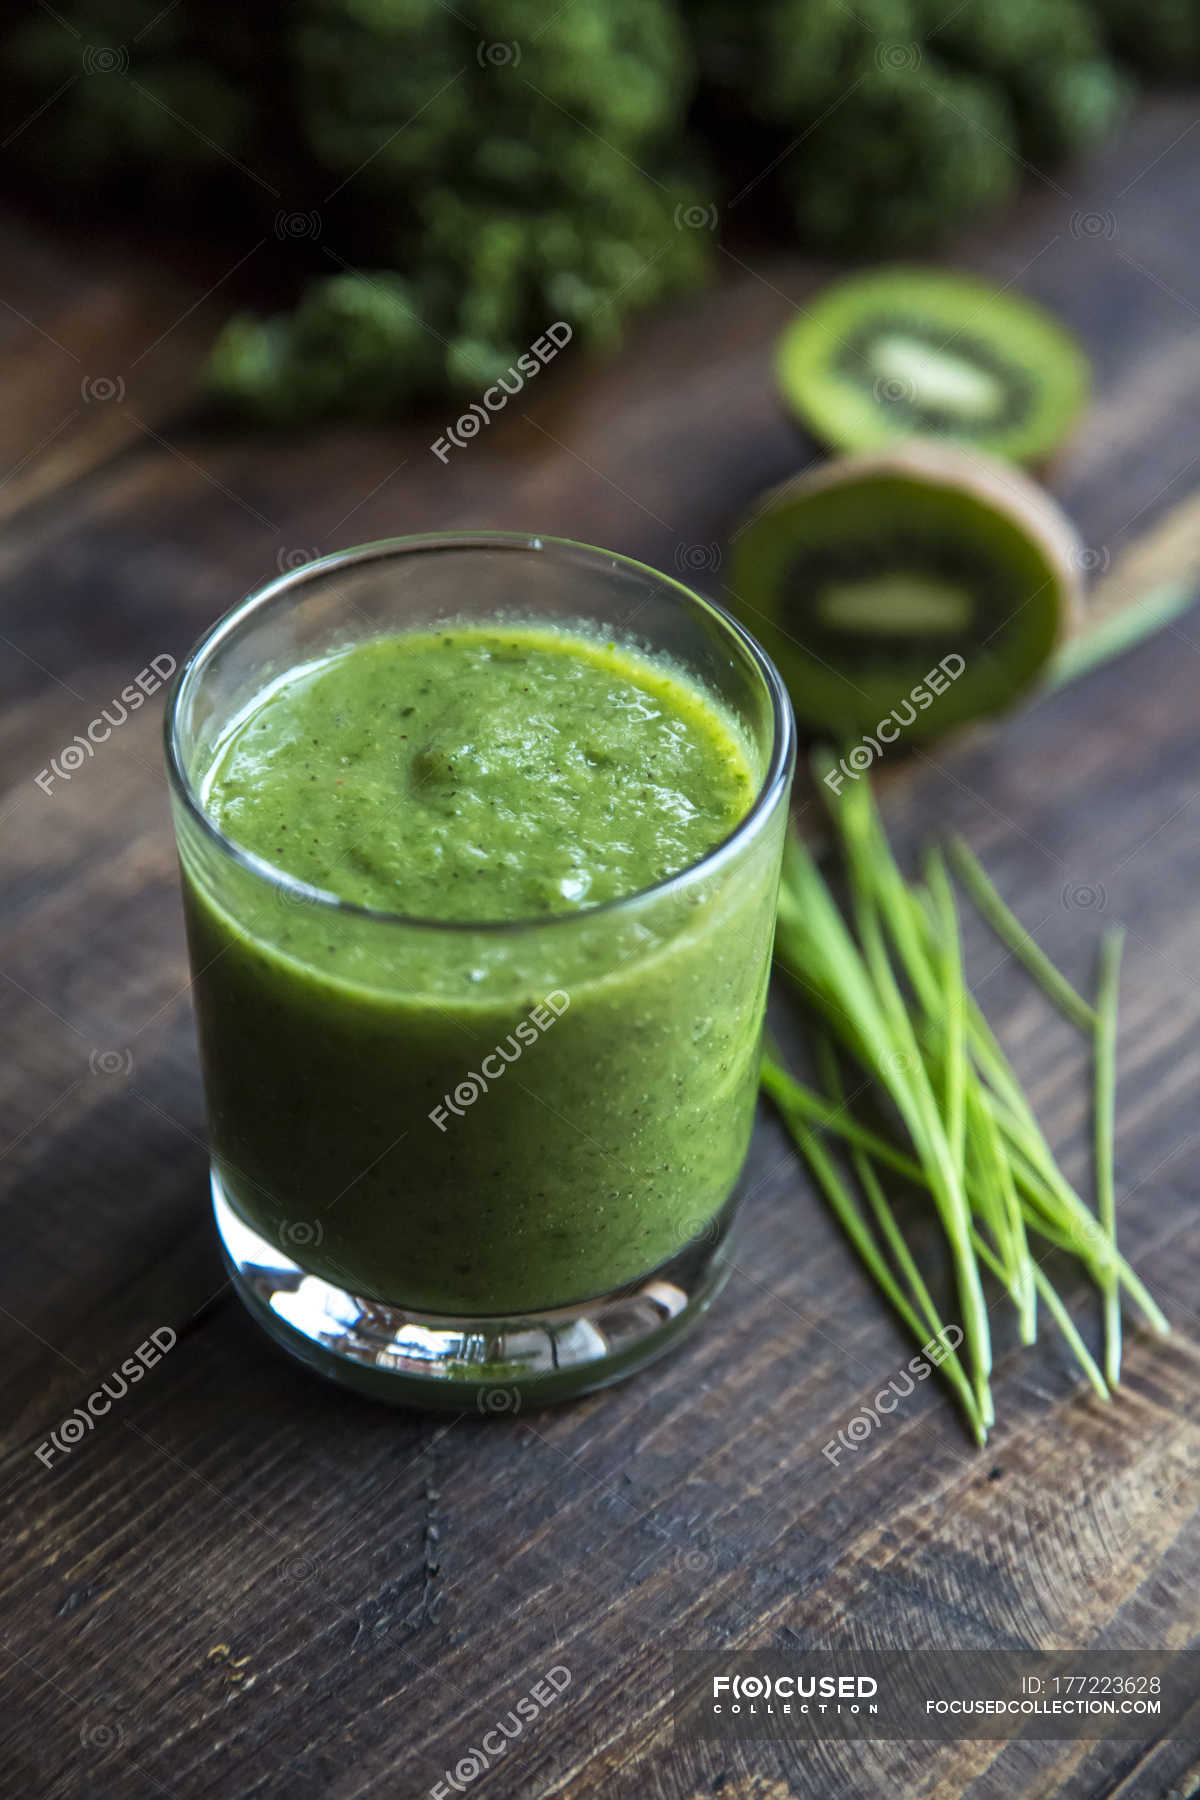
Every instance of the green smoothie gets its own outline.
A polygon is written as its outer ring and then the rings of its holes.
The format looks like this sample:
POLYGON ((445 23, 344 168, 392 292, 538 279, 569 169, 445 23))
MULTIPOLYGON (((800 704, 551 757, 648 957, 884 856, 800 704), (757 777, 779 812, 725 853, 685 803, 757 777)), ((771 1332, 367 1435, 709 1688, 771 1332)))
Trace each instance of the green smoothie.
POLYGON ((696 689, 665 669, 609 644, 530 627, 499 632, 476 628, 383 637, 283 679, 233 732, 205 785, 207 809, 228 835, 294 876, 358 905, 435 920, 515 920, 577 909, 630 895, 693 863, 730 833, 747 811, 757 784, 741 736, 696 689))
POLYGON ((585 1299, 635 1281, 671 1257, 717 1213, 734 1185, 751 1129, 779 855, 778 828, 741 858, 719 858, 683 883, 658 886, 723 843, 751 808, 764 775, 748 734, 714 697, 667 661, 579 632, 532 624, 456 626, 377 637, 277 676, 225 732, 201 786, 206 812, 229 838, 308 888, 271 883, 243 868, 234 887, 205 845, 182 840, 186 904, 215 1162, 229 1202, 251 1227, 340 1288, 423 1312, 507 1317, 585 1299), (306 891, 311 887, 351 904, 339 911, 306 891))

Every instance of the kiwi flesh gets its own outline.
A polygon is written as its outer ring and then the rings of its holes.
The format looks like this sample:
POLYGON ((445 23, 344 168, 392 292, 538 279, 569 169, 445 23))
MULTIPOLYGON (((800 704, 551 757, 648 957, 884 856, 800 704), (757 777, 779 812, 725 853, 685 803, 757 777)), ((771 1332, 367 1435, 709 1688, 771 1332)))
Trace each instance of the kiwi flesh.
POLYGON ((778 377, 785 404, 821 441, 840 451, 870 450, 914 434, 946 437, 1023 464, 1042 465, 1068 436, 1086 401, 1090 380, 1089 363, 1080 345, 1040 307, 1010 291, 1001 292, 968 277, 936 270, 897 268, 874 271, 827 288, 784 333, 778 348, 778 377))
POLYGON ((1007 706, 1029 687, 1075 622, 1081 605, 1081 545, 1069 522, 1045 492, 1009 464, 933 441, 915 440, 889 451, 827 462, 771 491, 735 536, 729 567, 728 603, 779 665, 802 729, 844 744, 894 716, 900 732, 887 729, 887 741, 919 741, 1007 706))

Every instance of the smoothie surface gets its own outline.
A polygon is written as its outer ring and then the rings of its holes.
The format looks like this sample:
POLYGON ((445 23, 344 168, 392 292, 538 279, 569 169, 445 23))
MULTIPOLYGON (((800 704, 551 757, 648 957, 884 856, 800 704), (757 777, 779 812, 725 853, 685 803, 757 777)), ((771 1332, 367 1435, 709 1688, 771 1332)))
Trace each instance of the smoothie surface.
POLYGON ((596 637, 540 625, 463 625, 377 637, 282 678, 241 717, 220 748, 205 785, 205 808, 228 836, 285 872, 352 903, 410 917, 459 921, 510 920, 573 912, 634 893, 690 866, 727 837, 750 809, 758 782, 737 726, 713 698, 669 665, 596 637))

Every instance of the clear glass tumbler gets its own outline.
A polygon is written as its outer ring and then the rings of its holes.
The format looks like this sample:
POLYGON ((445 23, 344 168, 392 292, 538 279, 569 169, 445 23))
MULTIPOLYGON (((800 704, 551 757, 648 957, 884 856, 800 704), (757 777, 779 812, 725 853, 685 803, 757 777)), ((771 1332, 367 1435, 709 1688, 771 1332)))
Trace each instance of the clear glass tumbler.
POLYGON ((678 582, 630 559, 560 540, 498 533, 418 537, 364 546, 303 565, 250 596, 206 634, 181 670, 166 713, 167 750, 210 1128, 213 1204, 225 1258, 239 1296, 268 1332, 309 1366, 386 1399, 499 1413, 585 1391, 621 1377, 669 1347, 710 1304, 728 1270, 728 1235, 755 1108, 758 1058, 794 744, 788 699, 773 665, 736 622, 678 582), (571 914, 483 924, 402 917, 350 904, 295 879, 230 840, 206 814, 202 789, 224 735, 268 685, 300 666, 380 634, 477 620, 572 625, 672 661, 736 717, 759 767, 756 800, 733 834, 691 867, 632 896, 571 914))

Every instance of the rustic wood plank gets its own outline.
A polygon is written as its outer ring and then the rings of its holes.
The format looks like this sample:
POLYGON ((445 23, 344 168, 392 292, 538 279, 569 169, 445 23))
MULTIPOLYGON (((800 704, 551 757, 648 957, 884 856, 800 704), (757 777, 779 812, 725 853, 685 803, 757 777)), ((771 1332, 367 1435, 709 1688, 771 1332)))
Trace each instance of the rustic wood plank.
POLYGON ((0 365, 6 406, 0 419, 0 519, 58 491, 132 446, 158 445, 164 422, 185 403, 193 405, 203 359, 221 323, 229 282, 264 243, 225 258, 191 257, 188 275, 123 243, 81 244, 76 236, 52 238, 8 217, 0 221, 0 365))
MULTIPOLYGON (((1196 616, 1016 719, 914 758, 888 793, 889 820, 906 855, 932 830, 963 828, 1046 949, 1084 986, 1103 919, 1130 924, 1121 1034, 1118 1157, 1124 1243, 1176 1326, 1167 1345, 1131 1332, 1125 1392, 1108 1410, 1086 1395, 1053 1334, 1025 1353, 998 1329, 998 1432, 976 1456, 932 1382, 837 1470, 820 1448, 911 1353, 766 1116, 756 1136, 738 1269, 706 1329, 659 1372, 562 1410, 503 1421, 392 1414, 313 1382, 265 1344, 227 1294, 204 1208, 203 1123, 153 701, 69 782, 44 795, 35 774, 152 655, 177 656, 229 600, 291 560, 380 534, 469 523, 534 528, 602 541, 720 584, 726 535, 758 492, 812 454, 779 414, 765 347, 822 273, 791 258, 738 248, 725 287, 642 327, 618 359, 556 374, 445 468, 428 451, 441 419, 267 441, 184 423, 207 306, 167 337, 152 440, 116 411, 38 449, 76 366, 18 323, 0 352, 19 396, 0 447, 9 514, 0 560, 4 882, 0 1158, 7 1251, 0 1274, 8 1426, 0 1458, 12 1549, 0 1576, 6 1607, 0 1752, 16 1793, 369 1797, 423 1792, 553 1662, 571 1668, 574 1683, 485 1791, 525 1795, 778 1800, 797 1793, 1154 1798, 1197 1790, 1200 1763, 1187 1743, 913 1746, 700 1745, 672 1738, 669 1659, 677 1647, 857 1643, 1175 1644, 1194 1632, 1200 1452, 1193 1149, 1198 1051, 1196 616), (123 1405, 51 1471, 33 1453, 59 1420, 159 1324, 180 1340, 123 1405)), ((1194 567, 1197 244, 1181 229, 1197 174, 1193 105, 1181 98, 1147 108, 1121 143, 965 252, 997 280, 1018 279, 1078 325, 1097 357, 1101 391, 1055 482, 1103 567, 1124 555, 1194 567), (1072 217, 1112 211, 1113 234, 1072 231, 1072 217)), ((1088 1181, 1087 1051, 971 923, 969 966, 1070 1173, 1088 1181)), ((158 326, 127 287, 70 292, 54 248, 24 258, 17 304, 100 372, 121 371, 158 326)), ((1067 1276, 1080 1330, 1098 1341, 1096 1301, 1067 1276)))

